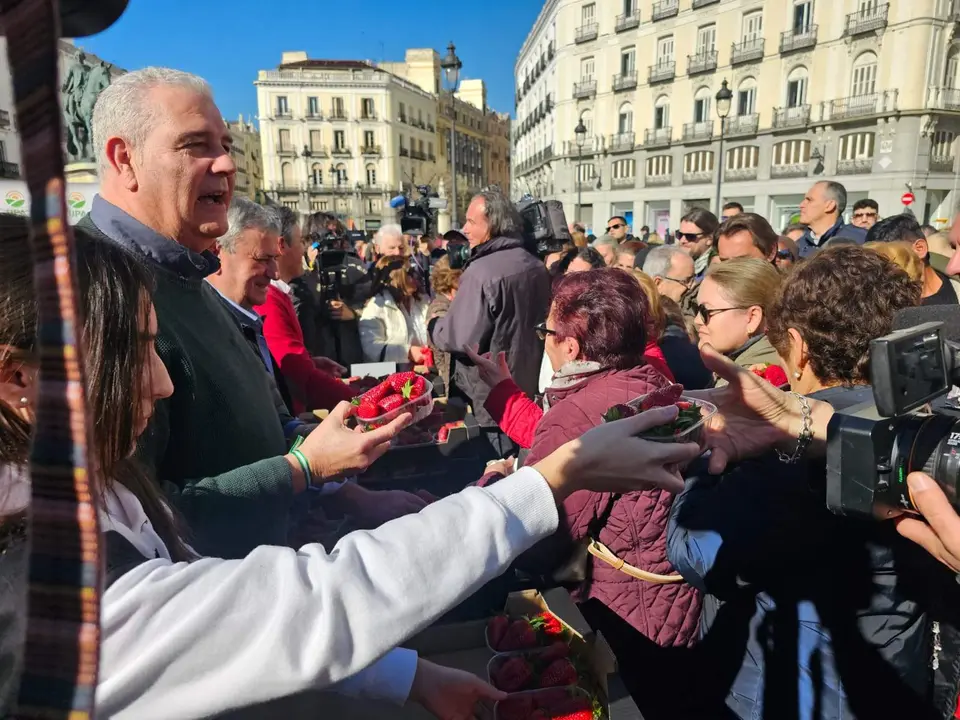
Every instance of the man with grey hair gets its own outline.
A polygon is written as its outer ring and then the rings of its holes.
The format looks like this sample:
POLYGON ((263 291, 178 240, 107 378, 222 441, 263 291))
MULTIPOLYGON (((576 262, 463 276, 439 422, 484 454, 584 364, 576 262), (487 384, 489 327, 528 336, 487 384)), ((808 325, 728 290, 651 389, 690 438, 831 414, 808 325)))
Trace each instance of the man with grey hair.
POLYGON ((610 235, 606 234, 594 241, 591 246, 604 258, 604 261, 608 267, 612 266, 616 264, 619 245, 618 241, 610 235))
POLYGON ((847 192, 842 184, 832 181, 821 181, 814 184, 808 191, 800 206, 800 216, 799 221, 807 226, 807 230, 797 242, 800 257, 807 257, 826 245, 832 239, 846 240, 862 245, 866 239, 866 230, 843 222, 843 216, 847 202, 847 192))
MULTIPOLYGON (((122 75, 100 94, 92 117, 100 174, 100 189, 89 214, 77 226, 97 240, 117 244, 144 264, 154 279, 153 301, 158 323, 157 348, 176 388, 173 396, 157 403, 150 427, 140 440, 139 457, 149 473, 176 490, 176 502, 193 531, 192 545, 201 553, 227 558, 243 557, 259 545, 284 545, 288 542, 289 514, 294 497, 314 484, 336 479, 347 468, 357 470, 349 437, 331 446, 329 433, 311 432, 299 450, 305 461, 289 451, 292 437, 303 430, 300 422, 281 426, 274 392, 260 357, 251 351, 207 278, 221 267, 211 248, 226 233, 225 248, 239 239, 228 233, 228 210, 233 194, 236 168, 230 156, 231 138, 206 82, 194 75, 166 68, 148 68, 122 75)), ((265 267, 249 285, 254 293, 263 285, 275 260, 258 252, 249 262, 265 267)), ((261 231, 276 233, 277 227, 249 206, 241 215, 262 226, 261 231)))
POLYGON ((485 406, 492 389, 483 382, 477 369, 463 353, 464 346, 478 346, 480 354, 489 353, 495 358, 503 351, 514 382, 531 397, 537 392, 543 346, 534 329, 546 319, 550 302, 550 279, 544 264, 526 247, 522 234, 522 219, 512 202, 500 190, 488 189, 475 196, 469 205, 463 230, 471 249, 457 292, 446 316, 431 321, 430 331, 435 348, 454 355, 456 366, 453 383, 471 399, 474 413, 499 457, 506 457, 514 448, 512 441, 499 431, 496 420, 501 410, 495 408, 492 415, 485 406))
POLYGON ((643 264, 643 272, 653 279, 661 295, 670 299, 679 304, 685 293, 691 289, 696 282, 696 276, 693 259, 688 253, 675 246, 660 246, 650 250, 643 264))
POLYGON ((405 249, 406 244, 401 226, 397 224, 387 224, 378 229, 374 236, 374 246, 377 259, 384 257, 402 257, 406 254, 405 249))

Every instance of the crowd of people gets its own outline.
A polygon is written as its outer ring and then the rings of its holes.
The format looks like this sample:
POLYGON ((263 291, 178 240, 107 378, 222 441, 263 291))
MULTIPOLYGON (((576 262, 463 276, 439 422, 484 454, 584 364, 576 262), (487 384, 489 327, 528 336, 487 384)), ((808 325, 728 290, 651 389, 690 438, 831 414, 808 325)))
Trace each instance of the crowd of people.
MULTIPOLYGON (((317 692, 310 709, 323 717, 323 693, 418 703, 441 720, 460 720, 505 695, 478 677, 422 659, 402 644, 506 572, 534 587, 565 586, 616 654, 622 678, 646 718, 953 718, 960 694, 959 533, 947 500, 926 475, 911 476, 916 501, 931 522, 840 517, 826 510, 824 448, 831 414, 870 398, 870 343, 911 319, 958 303, 960 263, 954 233, 922 226, 908 213, 881 218, 877 202, 857 201, 847 225, 847 192, 839 182, 819 181, 807 191, 797 224, 776 231, 764 217, 729 202, 719 218, 706 208, 689 208, 672 237, 631 232, 625 217, 609 218, 604 236, 590 241, 578 225, 546 254, 528 241, 516 206, 496 187, 473 196, 462 229, 437 237, 386 224, 370 239, 350 240, 338 218, 235 198, 231 140, 206 82, 185 72, 151 67, 118 77, 98 98, 92 122, 101 186, 90 212, 74 229, 87 391, 95 423, 90 463, 106 557, 96 701, 99 715, 114 718, 205 718, 262 705, 300 693, 317 692), (471 407, 491 461, 482 477, 453 477, 443 499, 418 490, 371 490, 355 478, 385 456, 410 415, 363 434, 348 428, 356 388, 342 382, 350 365, 387 362, 434 368, 445 393, 471 407), (654 443, 638 436, 677 417, 673 406, 604 424, 606 409, 675 384, 720 406, 700 443, 654 443), (323 544, 320 529, 342 516, 358 528, 323 544), (779 367, 786 381, 770 381, 769 367, 779 367)), ((41 361, 26 220, 0 215, 0 569, 10 581, 0 604, 0 709, 12 709, 22 651, 30 485, 26 470, 41 361)))

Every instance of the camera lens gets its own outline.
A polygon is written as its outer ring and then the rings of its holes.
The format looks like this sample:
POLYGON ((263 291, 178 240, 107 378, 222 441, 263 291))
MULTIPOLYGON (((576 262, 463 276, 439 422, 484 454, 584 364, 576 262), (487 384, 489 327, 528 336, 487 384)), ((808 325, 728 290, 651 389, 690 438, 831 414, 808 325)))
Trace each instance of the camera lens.
POLYGON ((892 459, 894 472, 893 485, 889 490, 892 495, 893 505, 905 509, 915 510, 906 482, 907 475, 912 472, 921 471, 932 477, 943 490, 955 508, 960 509, 958 505, 958 485, 960 481, 960 419, 937 414, 928 416, 910 416, 904 419, 898 430, 892 459))

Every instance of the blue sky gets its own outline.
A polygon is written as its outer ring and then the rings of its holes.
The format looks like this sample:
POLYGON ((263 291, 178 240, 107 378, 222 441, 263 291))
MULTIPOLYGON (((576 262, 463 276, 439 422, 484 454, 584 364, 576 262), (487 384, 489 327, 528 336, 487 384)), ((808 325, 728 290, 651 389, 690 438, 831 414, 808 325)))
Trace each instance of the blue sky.
POLYGON ((100 35, 76 40, 78 44, 128 71, 149 65, 164 65, 197 73, 212 83, 221 112, 228 118, 256 113, 255 79, 258 70, 275 68, 283 50, 305 50, 311 58, 401 60, 407 47, 432 47, 444 54, 447 43, 452 40, 463 63, 463 77, 486 79, 489 105, 500 112, 514 112, 513 66, 518 52, 542 5, 539 0, 484 0, 480 2, 445 2, 426 0, 411 3, 380 0, 343 0, 334 3, 327 0, 231 0, 129 0, 129 8, 115 25, 100 35))

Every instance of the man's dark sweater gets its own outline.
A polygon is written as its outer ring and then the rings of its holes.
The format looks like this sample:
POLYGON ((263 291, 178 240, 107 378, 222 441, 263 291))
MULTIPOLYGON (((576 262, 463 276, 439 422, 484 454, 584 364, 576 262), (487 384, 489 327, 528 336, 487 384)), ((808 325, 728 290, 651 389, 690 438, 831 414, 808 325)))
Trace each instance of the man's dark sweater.
POLYGON ((161 483, 175 485, 174 502, 184 514, 192 532, 191 543, 201 554, 229 558, 242 557, 260 544, 286 544, 288 516, 293 496, 291 472, 284 456, 288 449, 266 372, 222 304, 216 291, 203 279, 219 266, 211 253, 197 254, 157 233, 97 196, 91 212, 77 226, 96 238, 119 245, 146 264, 155 281, 153 299, 158 321, 157 349, 174 382, 174 395, 159 402, 149 428, 140 441, 139 455, 148 469, 161 483))

